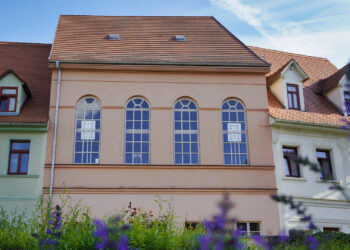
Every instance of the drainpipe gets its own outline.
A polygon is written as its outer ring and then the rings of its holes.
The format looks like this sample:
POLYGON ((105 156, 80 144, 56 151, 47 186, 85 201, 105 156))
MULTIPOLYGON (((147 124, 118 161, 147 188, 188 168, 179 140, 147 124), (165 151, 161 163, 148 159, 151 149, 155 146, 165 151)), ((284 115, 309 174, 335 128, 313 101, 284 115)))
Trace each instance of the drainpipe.
POLYGON ((52 153, 51 170, 50 187, 49 198, 51 204, 54 178, 55 161, 56 147, 57 127, 58 114, 59 100, 60 93, 61 77, 61 71, 59 63, 59 61, 56 61, 56 67, 58 71, 57 89, 56 98, 55 116, 54 123, 54 131, 53 140, 52 153))

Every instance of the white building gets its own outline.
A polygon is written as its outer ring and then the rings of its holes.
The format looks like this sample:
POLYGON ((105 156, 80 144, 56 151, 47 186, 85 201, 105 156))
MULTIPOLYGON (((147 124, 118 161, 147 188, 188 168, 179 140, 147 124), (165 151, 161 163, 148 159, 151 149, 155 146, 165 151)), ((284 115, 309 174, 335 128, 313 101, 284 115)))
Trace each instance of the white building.
MULTIPOLYGON (((341 231, 350 234, 350 206, 340 192, 328 189, 333 182, 340 184, 349 190, 350 182, 349 147, 349 132, 342 128, 344 118, 349 120, 350 110, 350 93, 346 91, 345 85, 346 81, 346 71, 350 68, 349 64, 343 68, 339 70, 326 59, 252 47, 255 52, 271 64, 271 71, 267 76, 270 122, 272 128, 274 161, 276 169, 276 179, 279 194, 293 196, 295 201, 301 201, 308 207, 307 213, 312 214, 314 222, 319 229, 325 231, 341 231), (311 171, 308 166, 300 166, 292 160, 298 156, 308 157, 311 162, 318 163, 324 172, 324 176, 311 171), (328 173, 330 180, 324 180, 328 173)), ((288 230, 293 229, 307 230, 307 224, 300 222, 299 216, 287 206, 280 203, 279 207, 281 228, 288 230)))

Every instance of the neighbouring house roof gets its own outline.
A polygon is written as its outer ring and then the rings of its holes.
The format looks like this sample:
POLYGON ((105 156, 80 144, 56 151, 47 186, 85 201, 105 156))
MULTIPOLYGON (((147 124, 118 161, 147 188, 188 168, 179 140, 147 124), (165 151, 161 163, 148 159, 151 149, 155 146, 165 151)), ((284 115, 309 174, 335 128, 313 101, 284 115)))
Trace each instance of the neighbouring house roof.
POLYGON ((305 112, 285 109, 282 105, 268 88, 268 91, 269 112, 272 118, 300 122, 334 125, 343 125, 342 119, 344 118, 342 115, 326 97, 315 93, 315 89, 319 81, 328 77, 336 73, 338 70, 328 59, 279 51, 249 46, 252 50, 265 60, 271 64, 271 71, 266 75, 267 81, 273 79, 277 74, 281 73, 291 60, 294 60, 307 75, 309 78, 304 81, 303 84, 305 107, 305 112))
POLYGON ((49 102, 50 94, 51 71, 48 67, 48 58, 50 51, 51 45, 49 44, 26 43, 6 42, 0 42, 0 75, 8 74, 9 70, 15 73, 18 78, 26 84, 31 94, 31 98, 28 98, 23 105, 19 115, 0 115, 0 123, 43 123, 48 121, 49 102))
POLYGON ((267 63, 254 53, 223 26, 214 17, 164 16, 99 16, 61 15, 59 21, 51 55, 49 59, 51 62, 58 60, 63 62, 100 63, 143 64, 173 64, 247 66, 253 66, 270 67, 267 63), (184 36, 186 41, 175 41, 175 36, 184 36), (110 34, 113 39, 107 39, 110 34))
POLYGON ((330 90, 338 85, 342 77, 348 72, 350 72, 350 63, 349 63, 339 70, 330 76, 318 82, 315 88, 315 91, 320 94, 323 94, 330 90))

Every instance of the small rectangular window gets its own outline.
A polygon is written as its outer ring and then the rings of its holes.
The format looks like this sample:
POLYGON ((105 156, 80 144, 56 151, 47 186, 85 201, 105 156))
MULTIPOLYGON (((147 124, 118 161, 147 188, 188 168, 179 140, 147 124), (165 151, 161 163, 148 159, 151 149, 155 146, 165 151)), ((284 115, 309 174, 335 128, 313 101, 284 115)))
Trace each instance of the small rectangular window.
POLYGON ((17 87, 0 87, 0 112, 14 112, 16 111, 17 95, 17 87))
POLYGON ((29 157, 30 142, 28 141, 11 141, 10 146, 9 165, 8 170, 8 174, 13 175, 26 175, 28 171, 29 157))
POLYGON ((320 168, 321 170, 321 174, 320 178, 326 180, 333 180, 334 178, 333 174, 331 161, 330 156, 330 151, 328 150, 317 150, 316 152, 317 156, 317 160, 320 168))
POLYGON ((258 222, 237 222, 237 230, 239 230, 242 234, 250 236, 253 235, 260 235, 260 223, 258 222))
POLYGON ((295 161, 298 157, 297 150, 297 148, 287 147, 283 147, 283 163, 285 172, 285 176, 290 177, 300 177, 300 171, 299 164, 295 161))
POLYGON ((294 84, 287 84, 287 90, 288 108, 291 109, 300 110, 300 99, 299 94, 298 85, 294 84))
POLYGON ((185 221, 185 228, 192 231, 193 230, 194 230, 198 227, 199 223, 200 222, 189 221, 185 221))
POLYGON ((347 115, 350 115, 350 92, 344 92, 345 107, 347 115))
POLYGON ((339 228, 335 227, 323 227, 323 232, 339 232, 339 228))

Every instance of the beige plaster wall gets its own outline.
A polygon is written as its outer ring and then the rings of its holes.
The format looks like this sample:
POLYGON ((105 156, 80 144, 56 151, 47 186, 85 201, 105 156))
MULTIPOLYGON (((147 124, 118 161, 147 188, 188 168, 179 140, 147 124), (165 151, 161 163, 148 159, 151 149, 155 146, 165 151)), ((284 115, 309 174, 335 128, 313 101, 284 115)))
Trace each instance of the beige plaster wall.
MULTIPOLYGON (((221 119, 221 105, 225 99, 232 97, 240 99, 245 105, 247 109, 247 117, 249 156, 251 165, 273 165, 272 153, 271 132, 268 125, 267 102, 265 79, 263 74, 213 74, 163 73, 96 71, 83 71, 63 69, 62 74, 61 91, 57 140, 57 148, 56 163, 61 164, 72 164, 75 115, 75 105, 82 96, 93 95, 100 99, 102 106, 102 126, 100 164, 123 164, 124 116, 124 106, 132 96, 143 96, 150 102, 151 108, 151 164, 173 164, 173 105, 179 97, 190 97, 197 103, 199 110, 199 123, 200 165, 223 165, 221 119)), ((51 162, 51 144, 55 103, 55 98, 51 98, 49 139, 46 163, 51 162)), ((54 72, 51 90, 51 96, 56 97, 56 72, 54 72)))
MULTIPOLYGON (((205 193, 201 194, 195 193, 181 193, 177 194, 167 193, 158 195, 150 194, 135 194, 125 193, 123 194, 69 194, 75 200, 82 200, 84 205, 91 207, 91 211, 93 215, 99 218, 106 215, 115 215, 123 209, 127 208, 129 202, 131 201, 133 206, 142 208, 147 211, 151 210, 157 213, 158 207, 154 201, 160 198, 172 202, 178 221, 200 221, 204 219, 213 220, 212 216, 219 213, 218 203, 223 197, 221 193, 205 193)), ((234 217, 240 221, 259 222, 261 226, 261 233, 264 235, 277 235, 279 231, 278 210, 276 205, 268 195, 236 195, 230 194, 228 198, 233 202, 234 206, 230 213, 230 217, 234 217)), ((54 202, 59 202, 58 195, 54 195, 54 202)))

